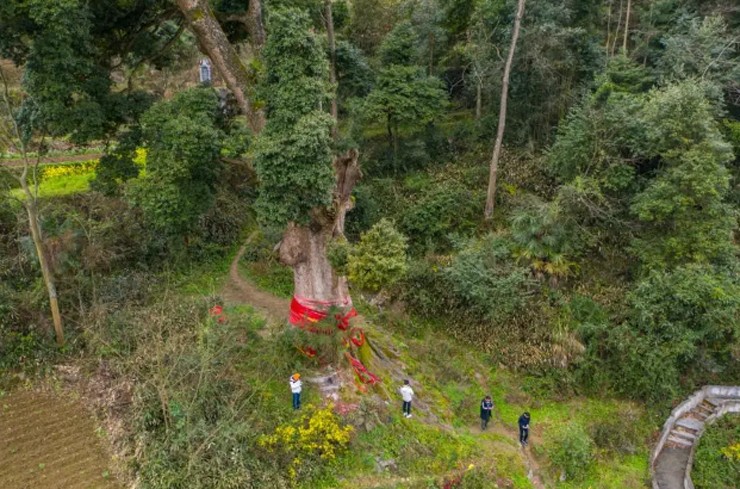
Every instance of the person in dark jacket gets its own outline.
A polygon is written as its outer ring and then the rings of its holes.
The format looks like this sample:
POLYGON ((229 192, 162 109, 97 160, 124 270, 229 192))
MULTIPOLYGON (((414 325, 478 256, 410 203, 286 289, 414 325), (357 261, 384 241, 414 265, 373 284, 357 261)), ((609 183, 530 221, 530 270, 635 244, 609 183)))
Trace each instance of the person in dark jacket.
POLYGON ((491 396, 487 395, 481 402, 480 410, 481 428, 482 431, 487 429, 487 426, 492 414, 493 402, 491 396))
POLYGON ((526 447, 528 442, 529 429, 530 419, 530 415, 528 412, 524 412, 519 418, 518 423, 519 424, 520 440, 522 447, 526 447))

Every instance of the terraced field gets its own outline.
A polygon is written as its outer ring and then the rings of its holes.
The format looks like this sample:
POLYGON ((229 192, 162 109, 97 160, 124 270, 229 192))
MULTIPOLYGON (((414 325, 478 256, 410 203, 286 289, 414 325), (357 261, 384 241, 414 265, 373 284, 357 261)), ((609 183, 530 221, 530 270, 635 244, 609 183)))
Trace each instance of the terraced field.
POLYGON ((71 401, 35 392, 17 391, 0 399, 0 489, 116 489, 120 488, 109 471, 110 459, 96 433, 94 423, 82 406, 71 401))

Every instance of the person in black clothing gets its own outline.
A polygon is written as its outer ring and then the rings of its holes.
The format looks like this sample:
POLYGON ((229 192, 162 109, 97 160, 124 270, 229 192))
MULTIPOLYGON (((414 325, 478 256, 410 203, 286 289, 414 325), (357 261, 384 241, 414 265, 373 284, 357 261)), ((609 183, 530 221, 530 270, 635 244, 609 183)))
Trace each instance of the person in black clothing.
POLYGON ((481 402, 480 412, 481 424, 481 430, 486 430, 487 426, 492 414, 493 404, 492 400, 490 395, 487 395, 481 402))
POLYGON ((518 423, 519 424, 520 440, 522 447, 526 447, 528 442, 527 443, 529 431, 530 415, 528 412, 524 412, 519 418, 518 423))

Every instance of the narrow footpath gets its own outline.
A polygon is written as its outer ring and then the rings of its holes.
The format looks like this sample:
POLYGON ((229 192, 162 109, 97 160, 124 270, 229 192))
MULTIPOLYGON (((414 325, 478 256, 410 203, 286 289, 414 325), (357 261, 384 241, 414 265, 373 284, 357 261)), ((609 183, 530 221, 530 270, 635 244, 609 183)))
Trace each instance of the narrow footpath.
MULTIPOLYGON (((231 264, 229 271, 229 277, 225 284, 221 294, 228 303, 249 305, 263 315, 268 325, 265 335, 270 335, 273 330, 286 324, 290 300, 277 297, 266 291, 259 288, 240 274, 239 264, 246 250, 254 238, 254 233, 245 242, 238 251, 231 264)), ((335 396, 342 384, 341 374, 333 369, 329 369, 306 379, 317 386, 322 396, 335 396)), ((539 474, 539 467, 536 461, 528 449, 520 450, 522 462, 526 470, 528 478, 534 489, 546 489, 539 474)), ((420 421, 438 426, 441 430, 457 430, 447 425, 440 424, 422 402, 418 405, 421 411, 426 411, 425 416, 417 417, 420 421)), ((504 427, 500 422, 497 429, 504 435, 516 439, 518 434, 513 427, 504 427)), ((407 478, 383 478, 382 483, 384 488, 389 483, 408 483, 412 481, 407 478)), ((365 323, 363 316, 357 316, 351 321, 358 323, 365 323)), ((365 488, 377 487, 369 480, 369 485, 354 486, 365 488)), ((398 366, 392 369, 396 374, 403 370, 403 366, 398 366)), ((392 359, 386 358, 383 362, 392 362, 392 359)), ((398 380, 406 376, 398 375, 398 380)))

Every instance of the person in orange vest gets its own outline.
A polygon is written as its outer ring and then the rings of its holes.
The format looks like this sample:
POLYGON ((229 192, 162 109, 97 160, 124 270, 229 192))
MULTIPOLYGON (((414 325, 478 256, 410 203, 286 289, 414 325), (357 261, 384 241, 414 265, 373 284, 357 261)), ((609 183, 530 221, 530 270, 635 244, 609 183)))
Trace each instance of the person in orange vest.
POLYGON ((302 384, 299 373, 295 373, 290 379, 290 386, 292 394, 292 401, 294 410, 300 409, 301 405, 301 400, 302 384))

